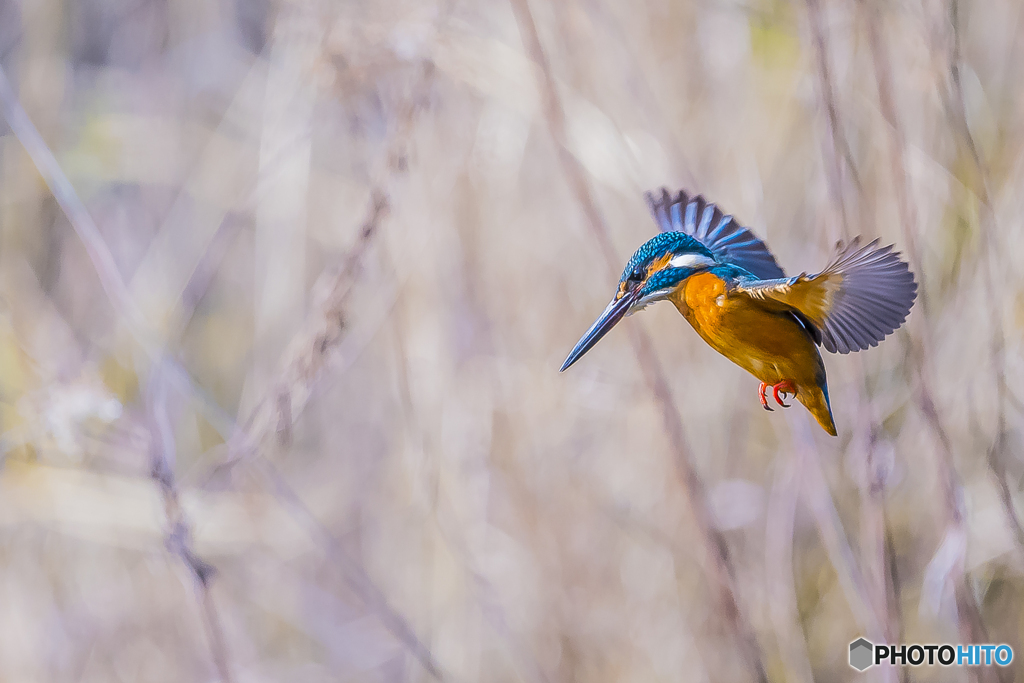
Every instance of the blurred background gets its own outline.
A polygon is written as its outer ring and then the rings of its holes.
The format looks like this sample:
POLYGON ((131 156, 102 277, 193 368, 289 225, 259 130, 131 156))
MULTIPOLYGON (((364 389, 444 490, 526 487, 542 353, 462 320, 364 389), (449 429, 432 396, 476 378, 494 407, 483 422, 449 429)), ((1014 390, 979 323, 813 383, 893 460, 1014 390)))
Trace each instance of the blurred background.
POLYGON ((1024 569, 1022 423, 1024 312, 1024 8, 1019 0, 620 1, 0 0, 0 418, 0 681, 480 681, 1011 680, 1024 678, 1024 569), (604 307, 630 254, 655 232, 641 193, 664 186, 700 191, 766 240, 788 273, 820 270, 838 239, 859 234, 896 244, 915 269, 921 292, 906 326, 872 351, 826 359, 839 438, 828 437, 801 408, 763 412, 753 379, 706 346, 667 303, 627 320, 566 374, 557 373, 564 356, 604 307), (861 635, 877 642, 1004 642, 1018 649, 1012 668, 848 668, 848 643, 861 635))

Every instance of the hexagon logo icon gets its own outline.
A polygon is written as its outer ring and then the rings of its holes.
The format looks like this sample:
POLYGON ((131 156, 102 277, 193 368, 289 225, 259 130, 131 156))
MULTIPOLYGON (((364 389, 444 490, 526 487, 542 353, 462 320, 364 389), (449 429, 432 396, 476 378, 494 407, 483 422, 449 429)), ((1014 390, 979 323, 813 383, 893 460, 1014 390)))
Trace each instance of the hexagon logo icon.
POLYGON ((849 665, 859 671, 863 671, 873 665, 873 644, 862 637, 850 643, 849 660, 849 665))

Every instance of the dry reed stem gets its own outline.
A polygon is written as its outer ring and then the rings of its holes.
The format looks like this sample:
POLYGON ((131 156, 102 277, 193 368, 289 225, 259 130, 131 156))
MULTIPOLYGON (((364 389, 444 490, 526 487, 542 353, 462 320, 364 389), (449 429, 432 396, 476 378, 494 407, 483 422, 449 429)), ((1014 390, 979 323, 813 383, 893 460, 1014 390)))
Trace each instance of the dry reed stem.
POLYGON ((828 51, 828 40, 819 0, 806 0, 815 55, 815 63, 819 92, 826 111, 827 140, 832 142, 831 147, 825 142, 823 149, 829 193, 837 215, 842 237, 847 240, 850 236, 850 231, 846 204, 843 190, 841 157, 847 161, 847 167, 855 174, 852 157, 842 130, 839 109, 836 102, 835 91, 828 51))
MULTIPOLYGON (((933 370, 930 332, 924 322, 928 312, 927 297, 922 287, 919 295, 922 312, 908 323, 915 350, 911 355, 918 378, 918 396, 924 416, 940 447, 937 462, 944 493, 947 526, 946 539, 966 533, 962 486, 955 465, 952 445, 937 410, 930 381, 933 370)), ((907 173, 904 153, 906 141, 893 96, 892 73, 887 47, 882 37, 877 10, 868 9, 867 14, 869 39, 875 71, 880 108, 889 128, 890 165, 901 218, 901 224, 909 259, 915 271, 923 276, 921 256, 916 239, 918 228, 916 210, 907 185, 907 173)), ((986 630, 964 565, 966 545, 962 545, 948 579, 953 585, 958 614, 957 625, 964 642, 987 642, 986 630)), ((1000 672, 993 667, 973 670, 969 674, 976 680, 1001 680, 1000 672)))
POLYGON ((168 525, 166 543, 168 550, 178 557, 188 569, 194 580, 198 600, 208 637, 213 661, 220 681, 227 683, 233 681, 221 622, 211 592, 211 581, 216 572, 215 568, 197 555, 193 546, 192 525, 181 504, 174 470, 175 450, 175 440, 167 408, 167 388, 162 366, 158 364, 152 368, 149 380, 148 403, 148 416, 150 424, 150 439, 149 443, 151 475, 161 491, 168 525))
POLYGON ((794 537, 797 503, 802 485, 801 464, 796 456, 776 463, 777 472, 770 491, 765 517, 765 570, 770 614, 782 660, 787 672, 787 680, 814 682, 813 673, 808 656, 806 638, 801 622, 797 602, 793 561, 794 537))
POLYGON ((992 373, 996 388, 996 437, 987 452, 987 461, 998 489, 1000 500, 1019 555, 1024 559, 1024 530, 1014 504, 1005 464, 1007 440, 1006 410, 1008 389, 1006 380, 1005 343, 1006 338, 1000 304, 1003 298, 995 281, 995 262, 998 257, 999 247, 996 243, 997 226, 991 193, 988 170, 982 159, 967 120, 966 107, 959 65, 960 59, 960 32, 957 19, 957 2, 951 2, 953 42, 950 58, 950 71, 953 94, 951 105, 945 109, 955 116, 954 126, 962 137, 980 179, 981 207, 980 217, 983 252, 981 259, 984 285, 993 327, 991 350, 992 373))
MULTIPOLYGON (((483 574, 471 568, 479 565, 479 559, 473 557, 464 534, 456 527, 445 523, 440 504, 440 483, 441 473, 437 458, 437 447, 431 443, 419 421, 411 387, 406 330, 406 311, 402 301, 397 301, 392 319, 395 348, 393 353, 397 369, 397 391, 402 412, 402 425, 413 445, 429 462, 420 483, 423 488, 430 517, 439 532, 440 542, 431 537, 431 554, 439 545, 462 559, 462 563, 470 574, 473 595, 486 621, 507 643, 510 651, 522 662, 521 667, 524 677, 543 683, 550 680, 540 663, 510 627, 508 615, 490 581, 483 574)), ((433 589, 435 579, 433 563, 429 563, 423 574, 423 585, 433 589)), ((430 642, 430 629, 421 638, 430 642)))
POLYGON ((236 464, 258 455, 277 442, 287 445, 293 421, 301 414, 329 366, 346 328, 345 307, 358 278, 363 258, 372 244, 389 206, 387 197, 380 189, 376 189, 356 242, 341 264, 326 269, 318 278, 314 286, 315 299, 314 309, 301 330, 289 344, 279 374, 271 384, 272 389, 256 403, 244 425, 228 443, 228 458, 214 466, 211 476, 224 474, 236 464))
POLYGON ((434 679, 441 681, 447 680, 430 650, 416 634, 406 618, 391 605, 383 591, 376 585, 363 566, 346 552, 339 541, 323 525, 302 501, 269 460, 258 457, 251 462, 258 474, 268 483, 268 487, 278 498, 286 503, 292 512, 320 542, 330 560, 339 567, 346 582, 353 591, 381 621, 387 630, 403 644, 434 679))
POLYGON ((275 442, 287 443, 292 423, 303 411, 325 373, 346 328, 345 309, 361 270, 365 255, 373 244, 390 206, 388 186, 394 176, 406 169, 406 150, 416 114, 420 110, 433 78, 434 66, 430 61, 422 61, 418 78, 412 93, 399 113, 397 126, 383 155, 383 166, 373 186, 369 206, 355 242, 341 263, 327 268, 319 275, 313 287, 313 309, 300 330, 288 344, 275 379, 269 383, 270 389, 255 405, 245 422, 245 429, 236 433, 229 442, 227 459, 215 466, 215 472, 222 473, 235 464, 261 452, 275 442))
MULTIPOLYGON (((725 538, 713 525, 703 484, 691 461, 690 450, 676 405, 649 336, 640 326, 632 324, 629 328, 631 342, 646 381, 660 408, 663 424, 671 446, 675 465, 685 490, 690 509, 701 539, 716 602, 752 678, 759 681, 767 681, 760 648, 748 622, 744 619, 736 596, 735 577, 725 538)), ((588 225, 603 254, 607 272, 616 278, 619 261, 611 242, 609 230, 594 200, 583 167, 568 148, 564 110, 527 0, 510 0, 525 48, 537 69, 538 86, 542 96, 544 116, 566 179, 587 220, 588 225)))
POLYGON ((835 506, 820 460, 820 454, 815 446, 806 415, 789 415, 788 421, 793 439, 794 449, 802 471, 801 493, 814 518, 823 544, 858 623, 870 636, 877 638, 882 632, 881 621, 875 611, 863 574, 850 545, 843 525, 835 506))
POLYGON ((0 108, 12 131, 23 145, 84 245, 101 283, 115 310, 126 322, 136 339, 153 359, 158 377, 158 401, 151 413, 151 472, 162 493, 168 520, 167 547, 187 565, 197 584, 198 598, 210 641, 211 655, 221 681, 228 683, 232 681, 219 618, 209 590, 209 582, 214 572, 213 567, 197 556, 192 548, 190 524, 180 505, 175 478, 169 461, 173 456, 173 438, 163 402, 165 374, 188 388, 185 395, 197 395, 199 390, 183 368, 167 356, 140 310, 136 307, 118 270, 112 254, 103 239, 98 228, 51 151, 21 105, 2 67, 0 67, 0 108))
MULTIPOLYGON (((0 66, 0 108, 16 137, 21 141, 83 243, 113 307, 158 369, 161 382, 169 382, 185 395, 196 400, 213 426, 244 454, 254 454, 279 433, 286 434, 295 415, 306 405, 303 399, 297 409, 284 389, 258 403, 244 430, 198 386, 180 364, 166 354, 164 347, 134 302, 95 223, 53 155, 19 103, 4 72, 0 66), (283 409, 283 397, 288 399, 289 413, 283 409), (255 438, 252 433, 254 425, 260 427, 255 438)), ((370 211, 355 245, 339 269, 321 275, 322 304, 319 318, 308 326, 312 331, 301 342, 310 353, 300 354, 287 363, 284 378, 296 380, 307 390, 302 398, 307 399, 326 365, 328 355, 340 339, 343 326, 341 312, 365 254, 387 209, 387 198, 377 189, 373 194, 370 211)), ((211 643, 211 654, 221 680, 231 682, 224 646, 222 628, 208 587, 215 569, 196 555, 191 546, 191 527, 178 501, 177 484, 165 446, 152 455, 152 476, 160 487, 168 517, 168 548, 182 559, 197 581, 197 595, 211 643)), ((352 580, 389 630, 408 648, 435 678, 441 678, 436 665, 402 616, 387 605, 381 592, 359 567, 363 580, 352 580)), ((406 133, 415 107, 414 100, 403 119, 406 133)), ((432 74, 432 65, 425 65, 426 75, 432 74)))
POLYGON ((385 155, 383 177, 372 190, 370 204, 355 243, 341 263, 324 270, 313 285, 314 306, 301 330, 288 345, 277 377, 271 384, 271 391, 258 401, 241 429, 229 443, 227 459, 215 465, 210 476, 223 476, 242 461, 252 464, 270 484, 274 493, 288 504, 290 510, 320 538, 329 556, 335 559, 349 585, 386 627, 414 656, 431 676, 439 680, 445 680, 428 647, 420 640, 407 620, 392 606, 361 565, 345 553, 336 539, 319 522, 266 458, 260 456, 277 445, 288 446, 293 422, 304 410, 326 373, 347 328, 345 310, 360 273, 366 254, 373 245, 389 209, 386 187, 392 175, 405 167, 402 161, 415 116, 433 73, 432 63, 424 62, 419 84, 399 118, 399 126, 385 155))
POLYGON ((231 434, 233 420, 194 380, 179 362, 168 355, 164 344, 135 303, 95 222, 46 143, 21 105, 4 70, 0 66, 0 110, 15 136, 23 146, 84 246, 101 284, 119 318, 127 325, 131 334, 154 363, 165 363, 167 375, 179 391, 195 400, 210 423, 224 435, 231 434))
POLYGON ((103 239, 98 227, 79 197, 48 146, 21 105, 5 72, 0 65, 0 108, 12 131, 24 147, 44 180, 82 242, 95 269, 104 290, 118 314, 123 317, 137 339, 148 349, 160 345, 140 310, 135 305, 119 272, 113 256, 103 239))
MULTIPOLYGON (((887 642, 893 642, 893 636, 901 630, 900 623, 892 618, 899 613, 894 605, 897 599, 888 570, 894 563, 887 553, 887 528, 885 506, 885 473, 877 458, 876 442, 869 402, 866 398, 866 373, 861 357, 851 359, 862 385, 858 395, 858 428, 864 444, 864 478, 859 487, 861 500, 860 519, 863 567, 859 566, 848 544, 820 466, 819 455, 808 433, 800 439, 803 448, 811 451, 806 458, 816 474, 809 482, 819 503, 812 505, 826 547, 849 597, 862 604, 860 609, 851 602, 855 612, 860 613, 862 626, 887 642), (870 608, 870 616, 862 608, 870 608)), ((851 237, 840 164, 841 156, 855 179, 856 172, 848 142, 841 125, 829 60, 829 40, 819 0, 807 0, 808 15, 815 51, 820 96, 826 110, 828 135, 823 147, 830 196, 840 217, 840 234, 845 240, 851 237)), ((877 674, 885 681, 895 681, 898 673, 890 667, 881 667, 877 674)), ((856 185, 858 194, 862 194, 859 181, 856 185)))

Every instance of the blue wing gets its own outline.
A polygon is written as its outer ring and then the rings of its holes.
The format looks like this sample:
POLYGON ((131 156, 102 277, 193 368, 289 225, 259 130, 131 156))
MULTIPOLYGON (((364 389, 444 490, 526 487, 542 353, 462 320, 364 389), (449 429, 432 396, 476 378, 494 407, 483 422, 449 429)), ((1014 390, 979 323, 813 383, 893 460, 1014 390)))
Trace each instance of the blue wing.
POLYGON ((710 249, 719 261, 735 264, 762 279, 784 278, 785 274, 765 244, 748 229, 735 222, 731 216, 723 214, 716 205, 709 203, 701 196, 691 198, 683 191, 673 198, 664 187, 659 198, 648 191, 645 197, 661 232, 677 231, 690 235, 710 249))

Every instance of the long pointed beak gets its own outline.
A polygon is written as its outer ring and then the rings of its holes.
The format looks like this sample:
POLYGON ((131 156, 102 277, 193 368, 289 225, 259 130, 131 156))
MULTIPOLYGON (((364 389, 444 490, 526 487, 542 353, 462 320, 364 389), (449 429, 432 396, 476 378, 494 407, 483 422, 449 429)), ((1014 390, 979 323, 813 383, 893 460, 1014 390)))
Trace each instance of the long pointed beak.
POLYGON ((596 321, 587 331, 572 350, 560 369, 560 372, 565 371, 589 350, 624 317, 637 298, 638 291, 625 294, 622 298, 612 301, 596 321))

